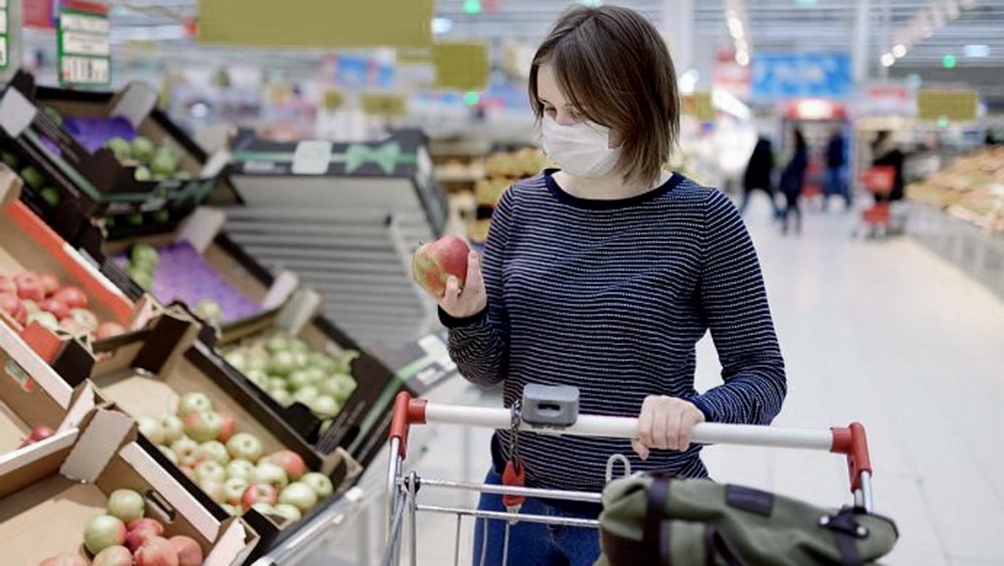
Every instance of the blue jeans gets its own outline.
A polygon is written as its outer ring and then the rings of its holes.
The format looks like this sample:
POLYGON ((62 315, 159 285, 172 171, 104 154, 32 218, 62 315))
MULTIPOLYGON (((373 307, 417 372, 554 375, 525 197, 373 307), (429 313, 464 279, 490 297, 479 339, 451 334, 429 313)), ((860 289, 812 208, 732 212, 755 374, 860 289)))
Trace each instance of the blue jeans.
MULTIPOLYGON (((475 523, 473 565, 480 566, 483 550, 485 554, 484 566, 591 566, 600 555, 598 531, 592 528, 555 526, 521 521, 511 526, 507 565, 502 564, 505 536, 505 521, 478 519, 475 523), (484 539, 487 522, 487 545, 484 539)), ((556 517, 597 519, 595 516, 585 516, 553 507, 533 498, 527 498, 519 510, 523 514, 556 517)), ((502 502, 502 496, 494 494, 481 494, 478 510, 504 512, 505 508, 502 502)), ((487 473, 485 484, 501 485, 501 475, 492 469, 487 473)))
POLYGON ((824 200, 824 207, 829 197, 833 195, 839 195, 843 198, 848 208, 851 206, 851 197, 848 183, 846 182, 844 168, 841 167, 837 168, 828 168, 826 172, 826 181, 825 186, 826 190, 824 200))

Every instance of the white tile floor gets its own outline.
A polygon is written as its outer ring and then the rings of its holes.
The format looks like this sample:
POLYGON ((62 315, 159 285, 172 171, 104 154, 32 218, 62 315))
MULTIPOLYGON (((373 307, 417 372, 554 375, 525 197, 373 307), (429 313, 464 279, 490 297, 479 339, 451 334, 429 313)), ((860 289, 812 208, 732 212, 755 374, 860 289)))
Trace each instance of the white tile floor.
MULTIPOLYGON (((820 428, 859 420, 867 425, 874 469, 877 511, 897 520, 902 537, 886 563, 897 565, 1004 565, 1004 453, 1000 435, 1004 426, 1004 303, 966 276, 906 237, 881 242, 852 239, 853 214, 807 212, 803 234, 782 236, 770 220, 765 201, 759 201, 749 210, 747 221, 760 252, 776 324, 788 366, 789 394, 777 425, 820 428)), ((715 447, 705 450, 706 461, 715 479, 762 487, 828 506, 846 502, 846 470, 841 460, 828 454, 715 447)), ((424 476, 460 479, 467 473, 473 479, 482 474, 488 463, 486 431, 470 434, 473 447, 465 463, 464 433, 446 428, 431 432, 428 451, 417 465, 424 476)), ((451 518, 422 517, 420 524, 420 564, 453 564, 455 521, 451 518)), ((452 402, 493 404, 499 401, 459 382, 436 391, 432 398, 452 402)), ((717 383, 719 369, 711 340, 700 343, 698 376, 699 390, 717 383)), ((461 547, 469 548, 469 526, 466 522, 461 547)), ((442 499, 429 492, 427 502, 459 502, 442 499)))

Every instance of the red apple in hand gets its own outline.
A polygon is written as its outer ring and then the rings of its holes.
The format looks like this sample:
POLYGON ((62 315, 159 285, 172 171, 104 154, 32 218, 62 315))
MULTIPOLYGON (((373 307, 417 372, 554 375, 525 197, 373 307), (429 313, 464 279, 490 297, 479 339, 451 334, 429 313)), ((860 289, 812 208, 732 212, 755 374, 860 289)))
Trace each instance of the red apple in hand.
POLYGON ((53 298, 61 301, 68 305, 71 309, 84 309, 88 307, 89 302, 85 293, 79 287, 68 286, 60 289, 53 294, 53 298))
POLYGON ((240 502, 244 509, 249 509, 256 503, 261 503, 276 504, 278 496, 275 486, 267 484, 255 484, 248 487, 245 491, 240 502))
POLYGON ((6 313, 20 325, 25 326, 27 322, 28 312, 26 308, 20 299, 16 295, 8 293, 2 293, 0 296, 0 310, 6 313))
POLYGON ((60 284, 58 279, 53 274, 47 273, 39 274, 39 278, 46 296, 50 297, 60 289, 60 284))
POLYGON ((69 314, 70 309, 68 305, 56 299, 47 299, 40 302, 39 306, 42 310, 53 314, 56 318, 61 320, 67 317, 69 314))
POLYGON ((179 560, 178 553, 174 546, 168 540, 161 537, 154 537, 146 542, 138 549, 134 555, 136 566, 179 566, 179 560))
POLYGON ((169 538, 169 541, 177 553, 179 560, 179 566, 201 566, 203 562, 203 556, 202 549, 195 540, 186 536, 180 535, 169 538))
POLYGON ((445 294, 448 278, 452 275, 456 277, 462 286, 465 282, 467 270, 467 261, 470 250, 466 243, 458 237, 453 235, 447 235, 433 242, 420 246, 416 251, 413 257, 413 276, 416 282, 436 298, 442 298, 445 294))
POLYGON ((40 562, 38 566, 88 566, 86 560, 77 555, 62 554, 57 556, 48 558, 40 562))
POLYGON ((33 272, 24 272, 14 277, 14 282, 17 287, 18 297, 24 300, 30 300, 35 302, 39 302, 45 299, 45 292, 41 281, 37 274, 33 272))

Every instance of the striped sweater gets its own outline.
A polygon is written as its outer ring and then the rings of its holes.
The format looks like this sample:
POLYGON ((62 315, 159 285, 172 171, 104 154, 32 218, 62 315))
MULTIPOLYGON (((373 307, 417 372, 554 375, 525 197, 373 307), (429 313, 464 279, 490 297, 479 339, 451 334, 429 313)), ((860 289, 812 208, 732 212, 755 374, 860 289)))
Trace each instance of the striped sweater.
MULTIPOLYGON (((617 200, 582 199, 564 192, 548 173, 516 184, 504 194, 494 213, 482 264, 488 299, 487 310, 467 319, 455 319, 440 311, 441 321, 450 329, 449 350, 461 373, 474 384, 491 385, 504 381, 504 403, 510 407, 527 383, 574 385, 580 389, 580 413, 637 417, 645 396, 657 394, 690 399, 711 422, 768 424, 779 411, 786 392, 784 364, 775 334, 756 252, 737 210, 722 192, 700 186, 677 173, 665 185, 638 196, 617 200), (710 328, 722 366, 723 384, 700 394, 694 389, 695 345, 710 328)), ((663 471, 687 477, 707 476, 696 445, 683 453, 654 450, 644 463, 633 453, 629 441, 519 433, 519 450, 527 471, 528 486, 596 491, 602 488, 606 461, 612 453, 628 455, 634 470, 663 471)), ((504 457, 508 457, 509 430, 497 432, 504 457)))

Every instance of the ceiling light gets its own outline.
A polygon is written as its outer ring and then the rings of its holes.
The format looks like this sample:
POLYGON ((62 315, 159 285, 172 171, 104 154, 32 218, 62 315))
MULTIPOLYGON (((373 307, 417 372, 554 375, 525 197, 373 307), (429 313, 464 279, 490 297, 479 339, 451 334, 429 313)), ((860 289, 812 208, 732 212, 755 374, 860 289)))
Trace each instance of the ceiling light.
POLYGON ((734 38, 741 38, 744 36, 744 32, 742 22, 736 17, 731 17, 727 19, 727 25, 729 30, 731 34, 734 38))
POLYGON ((881 64, 885 67, 891 67, 895 63, 896 57, 891 53, 884 53, 881 58, 881 64))
POLYGON ((907 54, 907 48, 902 44, 898 44, 892 48, 892 52, 893 56, 897 58, 901 58, 907 54))
POLYGON ((750 59, 749 54, 745 51, 741 50, 736 53, 735 58, 736 63, 744 67, 750 63, 750 59))
POLYGON ((947 69, 951 69, 956 67, 957 61, 955 56, 951 54, 945 54, 942 59, 942 66, 947 69))
POLYGON ((445 18, 438 17, 432 20, 432 30, 434 34, 438 35, 448 33, 452 30, 453 26, 452 20, 445 18))
POLYGON ((978 44, 976 45, 965 45, 963 49, 965 56, 971 58, 984 58, 989 57, 991 53, 990 45, 978 44))

